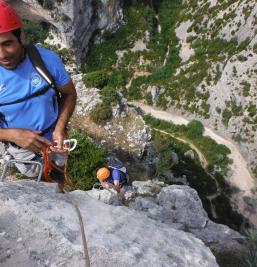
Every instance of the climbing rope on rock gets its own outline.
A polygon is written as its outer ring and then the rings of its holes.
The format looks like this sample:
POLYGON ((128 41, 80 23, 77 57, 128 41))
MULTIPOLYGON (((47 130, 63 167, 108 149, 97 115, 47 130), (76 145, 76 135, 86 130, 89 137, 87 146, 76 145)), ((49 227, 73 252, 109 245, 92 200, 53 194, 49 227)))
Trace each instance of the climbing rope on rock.
POLYGON ((43 172, 44 179, 48 182, 57 181, 57 192, 65 193, 76 212, 79 221, 81 233, 85 263, 86 267, 91 267, 86 237, 83 219, 79 208, 75 200, 71 194, 64 187, 65 182, 70 186, 74 186, 73 182, 67 173, 67 166, 68 156, 69 152, 73 150, 74 146, 72 149, 64 144, 63 149, 57 148, 59 146, 49 147, 44 151, 42 153, 44 161, 43 172), (61 160, 60 165, 62 166, 58 166, 58 161, 54 161, 53 159, 56 159, 59 154, 59 160, 61 160))
POLYGON ((83 246, 85 261, 86 265, 84 266, 89 267, 91 266, 90 262, 89 251, 88 253, 88 248, 85 231, 83 219, 79 208, 76 202, 70 193, 64 189, 65 194, 66 194, 74 208, 77 214, 79 220, 81 232, 83 246))

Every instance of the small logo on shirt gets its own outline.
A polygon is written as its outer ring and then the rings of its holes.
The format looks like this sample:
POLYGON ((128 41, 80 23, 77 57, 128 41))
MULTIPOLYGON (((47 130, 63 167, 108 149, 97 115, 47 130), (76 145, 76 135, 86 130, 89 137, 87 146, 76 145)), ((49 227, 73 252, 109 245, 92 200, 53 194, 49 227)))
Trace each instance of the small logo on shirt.
POLYGON ((0 84, 0 92, 4 90, 5 90, 5 85, 4 84, 0 84))
POLYGON ((42 79, 40 75, 36 73, 32 73, 31 78, 31 82, 32 86, 36 87, 41 85, 42 81, 42 79))

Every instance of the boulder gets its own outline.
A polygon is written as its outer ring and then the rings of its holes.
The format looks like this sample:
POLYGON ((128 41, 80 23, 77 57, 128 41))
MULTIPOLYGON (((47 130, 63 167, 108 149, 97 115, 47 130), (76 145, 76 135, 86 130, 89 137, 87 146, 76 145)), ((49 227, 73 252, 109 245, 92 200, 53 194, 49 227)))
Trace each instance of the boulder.
MULTIPOLYGON (((0 261, 3 266, 35 267, 52 266, 74 266, 79 267, 85 265, 78 218, 67 194, 55 194, 55 185, 30 181, 22 181, 20 182, 0 182, 0 240, 2 249, 0 255, 0 261)), ((168 225, 153 220, 141 213, 123 206, 110 206, 92 198, 87 192, 75 191, 69 194, 77 204, 81 212, 85 227, 88 249, 92 267, 117 266, 129 267, 133 266, 144 267, 155 267, 159 266, 168 267, 174 266, 179 267, 214 267, 218 266, 214 257, 209 249, 199 239, 195 238, 192 234, 173 229, 168 225)))
POLYGON ((221 253, 225 251, 239 251, 241 244, 244 239, 239 233, 229 228, 228 226, 214 223, 208 217, 202 205, 200 198, 195 190, 186 185, 171 185, 169 186, 162 184, 159 193, 153 194, 153 188, 156 188, 156 182, 146 181, 142 182, 138 181, 132 183, 138 186, 134 188, 144 188, 144 190, 136 190, 135 195, 138 195, 133 201, 129 203, 129 208, 144 212, 148 217, 157 221, 165 223, 169 225, 173 228, 178 228, 194 234, 198 238, 205 242, 206 245, 221 253), (149 185, 146 188, 145 184, 149 185))

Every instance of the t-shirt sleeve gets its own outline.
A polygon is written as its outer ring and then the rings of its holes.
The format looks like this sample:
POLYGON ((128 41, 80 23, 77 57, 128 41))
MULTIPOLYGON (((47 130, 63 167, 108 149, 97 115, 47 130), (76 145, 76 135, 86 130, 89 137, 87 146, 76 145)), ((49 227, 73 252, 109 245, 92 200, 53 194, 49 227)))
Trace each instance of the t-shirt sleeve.
MULTIPOLYGON (((48 50, 49 52, 46 58, 45 64, 55 80, 56 85, 59 86, 63 86, 68 83, 69 83, 71 79, 69 74, 66 70, 61 58, 60 57, 58 54, 53 51, 48 50)), ((45 60, 45 58, 42 59, 45 60)))

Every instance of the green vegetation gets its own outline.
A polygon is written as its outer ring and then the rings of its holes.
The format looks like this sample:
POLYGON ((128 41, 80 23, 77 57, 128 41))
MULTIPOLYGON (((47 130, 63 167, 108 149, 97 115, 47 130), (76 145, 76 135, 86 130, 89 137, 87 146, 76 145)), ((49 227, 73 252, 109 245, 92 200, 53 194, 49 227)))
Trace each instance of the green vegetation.
POLYGON ((91 110, 90 114, 89 114, 91 119, 96 123, 99 124, 104 123, 108 120, 112 118, 112 106, 118 104, 119 98, 117 91, 116 92, 115 88, 109 86, 105 86, 100 92, 102 102, 98 104, 91 110))
POLYGON ((48 34, 48 30, 46 26, 44 26, 41 24, 37 23, 27 20, 23 20, 24 30, 26 41, 26 43, 30 43, 32 44, 39 43, 43 43, 45 39, 46 39, 48 34))
POLYGON ((250 83, 249 83, 246 81, 242 81, 240 84, 242 85, 243 91, 243 96, 245 97, 249 96, 250 87, 251 87, 250 83))
MULTIPOLYGON (((159 22, 162 28, 162 32, 158 32, 157 28, 153 27, 153 21, 156 20, 154 12, 150 7, 141 3, 136 3, 130 6, 125 10, 126 24, 119 29, 116 33, 105 37, 105 42, 92 46, 86 61, 83 65, 83 69, 88 75, 92 72, 108 73, 105 81, 106 85, 117 88, 121 87, 124 91, 125 95, 130 99, 138 99, 148 95, 144 90, 149 84, 161 82, 168 82, 171 76, 179 65, 180 62, 178 41, 175 34, 175 24, 180 10, 181 0, 172 1, 164 0, 160 3, 159 12, 159 22), (139 64, 140 58, 151 61, 151 65, 147 65, 143 66, 144 70, 152 72, 148 77, 139 77, 133 81, 131 86, 127 91, 124 87, 134 70, 134 66, 139 64), (136 40, 145 38, 146 30, 150 33, 147 47, 148 49, 144 51, 132 52, 128 50, 133 47, 136 40), (116 51, 127 51, 119 61, 116 51), (166 57, 166 63, 164 67, 163 63, 166 57), (135 31, 135 25, 137 25, 137 31, 135 31), (169 54, 166 53, 169 48, 169 54)), ((165 99, 159 101, 159 105, 165 105, 165 99)))
POLYGON ((253 47, 253 52, 257 54, 257 44, 254 44, 253 47))
POLYGON ((51 45, 43 43, 42 46, 48 49, 50 49, 57 52, 58 54, 62 59, 65 65, 66 64, 70 64, 74 63, 74 54, 72 50, 71 49, 63 48, 62 49, 60 45, 51 45))
POLYGON ((191 148, 189 146, 179 141, 172 137, 156 132, 154 132, 153 138, 156 150, 159 155, 159 162, 157 166, 157 172, 156 174, 158 178, 166 182, 165 177, 165 171, 172 171, 175 176, 179 176, 186 175, 192 187, 196 188, 199 193, 203 198, 207 194, 212 194, 216 192, 216 186, 213 180, 208 175, 201 167, 198 160, 193 160, 183 154, 191 148), (175 152, 179 158, 179 163, 173 162, 171 152, 175 152))
POLYGON ((70 154, 68 164, 68 173, 75 185, 73 189, 90 190, 97 181, 96 176, 96 170, 104 164, 106 163, 107 151, 100 147, 89 138, 85 133, 79 131, 75 131, 70 133, 70 138, 76 138, 78 142, 76 149, 70 154))
POLYGON ((222 121, 223 123, 227 128, 228 124, 228 123, 230 119, 232 116, 232 112, 226 108, 225 108, 222 113, 222 121))
POLYGON ((116 52, 118 50, 122 50, 129 49, 133 47, 134 43, 137 39, 142 37, 144 30, 150 30, 150 25, 153 14, 151 9, 142 4, 137 4, 134 6, 130 7, 125 10, 126 24, 119 29, 116 33, 105 36, 105 41, 101 43, 95 45, 91 47, 90 52, 85 63, 81 65, 83 65, 83 69, 87 72, 106 69, 111 69, 114 65, 118 58, 116 52), (137 31, 135 31, 135 24, 137 27, 137 31))
POLYGON ((38 3, 44 8, 51 10, 53 8, 54 4, 52 0, 38 0, 38 3))
POLYGON ((157 154, 159 160, 157 165, 156 176, 167 183, 170 183, 167 174, 171 171, 175 177, 181 177, 185 175, 188 182, 197 192, 202 201, 204 207, 210 217, 214 220, 210 211, 209 201, 206 196, 216 193, 217 188, 213 178, 214 175, 222 191, 219 198, 215 202, 217 214, 220 219, 219 223, 224 223, 231 226, 234 229, 238 229, 238 225, 242 224, 242 219, 240 215, 231 210, 230 203, 228 195, 230 194, 230 189, 223 176, 216 172, 211 177, 200 165, 198 159, 192 159, 185 156, 185 152, 191 149, 187 144, 181 142, 174 138, 164 134, 154 131, 153 134, 153 138, 154 144, 157 154), (173 152, 178 156, 178 161, 174 159, 173 152))
POLYGON ((243 62, 246 61, 247 61, 247 57, 246 57, 242 55, 238 55, 238 57, 237 57, 239 61, 243 62))
POLYGON ((257 230, 255 229, 248 229, 246 232, 246 239, 242 247, 242 262, 241 266, 244 267, 253 267, 257 266, 257 230))
POLYGON ((192 120, 187 126, 187 132, 186 134, 188 138, 193 139, 198 138, 198 137, 203 135, 204 131, 204 127, 203 127, 202 123, 196 120, 192 120))
POLYGON ((91 120, 96 123, 99 124, 104 124, 107 120, 111 119, 112 115, 112 111, 111 106, 107 104, 99 103, 90 111, 89 115, 91 120))
MULTIPOLYGON (((104 37, 105 41, 92 46, 86 61, 83 65, 83 69, 89 76, 97 71, 105 74, 104 84, 123 91, 126 97, 131 100, 145 99, 150 104, 152 100, 146 91, 147 87, 152 85, 165 87, 166 92, 157 99, 157 106, 165 109, 170 105, 199 115, 205 118, 209 118, 209 105, 207 101, 209 97, 209 93, 206 87, 215 84, 219 81, 226 63, 236 54, 238 54, 248 46, 250 42, 249 38, 239 44, 236 37, 228 41, 220 38, 219 30, 236 16, 233 1, 223 1, 210 8, 209 2, 198 6, 197 1, 190 1, 189 7, 180 0, 164 0, 159 2, 158 13, 158 18, 149 6, 138 1, 133 1, 133 4, 127 6, 125 12, 125 24, 115 33, 104 37), (193 31, 198 34, 187 37, 187 42, 191 45, 195 52, 188 61, 182 63, 179 55, 180 47, 175 31, 180 22, 192 19, 193 23, 187 32, 193 31), (147 50, 133 52, 131 49, 139 38, 146 44, 147 50), (207 26, 206 16, 214 21, 211 32, 206 30, 207 26), (147 75, 134 78, 132 74, 137 71, 146 72, 147 75), (217 19, 217 14, 222 10, 226 11, 223 18, 217 19), (131 78, 132 80, 131 86, 125 89, 125 86, 131 78), (149 33, 146 39, 146 32, 149 33)), ((243 87, 243 96, 248 96, 247 87, 243 87)), ((238 58, 241 62, 247 59, 239 54, 238 58)), ((225 111, 224 125, 228 123, 227 115, 225 111)), ((232 75, 237 76, 237 71, 234 67, 232 75)), ((236 108, 230 112, 235 115, 236 108)))
POLYGON ((88 87, 92 87, 101 89, 105 86, 107 85, 107 74, 106 72, 102 70, 97 70, 99 71, 94 71, 86 74, 83 78, 84 85, 88 87))
POLYGON ((254 117, 257 113, 257 111, 256 104, 250 104, 247 109, 248 112, 250 117, 254 117))
POLYGON ((212 139, 203 135, 204 129, 202 124, 198 121, 194 120, 190 122, 187 126, 183 125, 176 125, 170 122, 165 121, 153 118, 149 115, 145 115, 144 118, 147 124, 154 128, 160 129, 172 134, 177 137, 181 137, 188 140, 196 146, 204 155, 208 162, 208 170, 211 171, 215 170, 224 175, 227 173, 228 166, 231 162, 228 156, 230 154, 230 150, 226 146, 218 144, 212 139))

